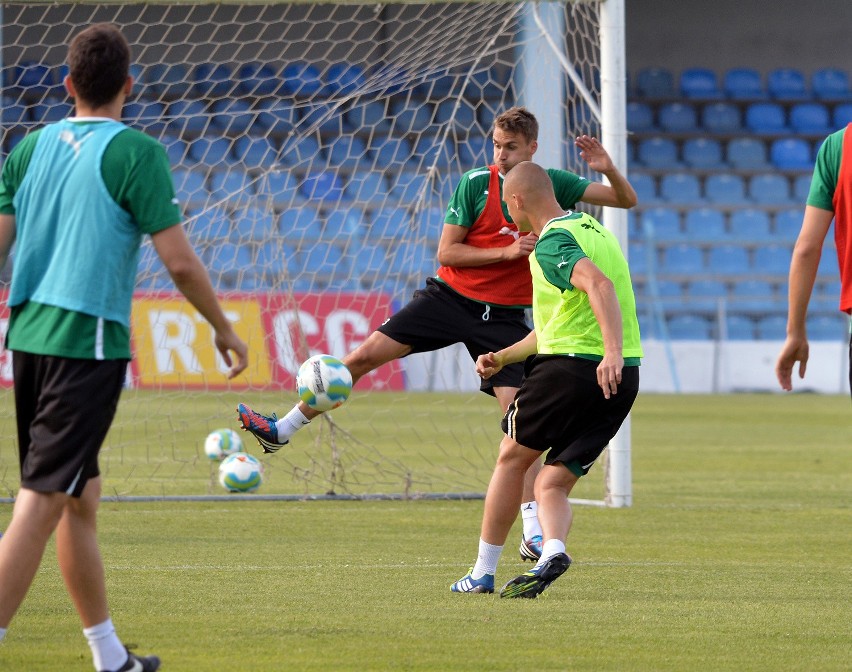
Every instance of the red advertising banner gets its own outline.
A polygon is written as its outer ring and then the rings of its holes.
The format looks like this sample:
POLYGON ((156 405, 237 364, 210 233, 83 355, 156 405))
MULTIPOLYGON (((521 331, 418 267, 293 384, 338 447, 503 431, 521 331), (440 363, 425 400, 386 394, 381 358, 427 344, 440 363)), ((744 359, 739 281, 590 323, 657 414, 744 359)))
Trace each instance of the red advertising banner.
MULTIPOLYGON (((356 293, 340 294, 249 294, 229 296, 221 299, 223 308, 240 336, 250 345, 250 364, 248 370, 230 383, 225 376, 228 368, 214 346, 213 333, 206 321, 179 294, 166 292, 139 293, 135 294, 132 315, 132 348, 131 379, 127 382, 134 387, 164 389, 263 389, 294 389, 296 372, 301 362, 313 354, 325 353, 342 357, 363 342, 392 312, 389 295, 356 293)), ((401 390, 406 386, 399 362, 391 362, 364 377, 358 384, 359 389, 401 390)), ((0 388, 12 385, 11 354, 4 350, 0 354, 0 388)), ((0 336, 5 338, 9 314, 4 291, 0 296, 0 336)))

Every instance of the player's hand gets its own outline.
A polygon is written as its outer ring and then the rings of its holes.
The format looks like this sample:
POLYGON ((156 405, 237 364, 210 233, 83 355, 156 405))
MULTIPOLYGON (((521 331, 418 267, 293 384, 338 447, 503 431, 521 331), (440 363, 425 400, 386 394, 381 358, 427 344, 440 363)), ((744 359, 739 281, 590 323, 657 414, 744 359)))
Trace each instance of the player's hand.
POLYGON ((511 245, 505 248, 508 253, 510 259, 528 257, 532 252, 538 239, 537 235, 533 233, 529 233, 525 235, 522 235, 511 245))
POLYGON ((476 371, 479 376, 486 380, 500 371, 503 367, 502 357, 496 353, 490 352, 478 357, 476 361, 476 371))
POLYGON ((247 368, 248 362, 248 351, 247 344, 232 330, 224 333, 216 332, 214 342, 225 363, 229 368, 228 379, 234 378, 247 368), (232 352, 235 357, 232 357, 232 352))
POLYGON ((605 398, 608 399, 613 395, 617 394, 617 387, 622 381, 622 373, 624 362, 623 357, 619 354, 612 354, 606 353, 597 368, 597 377, 598 383, 602 390, 605 398))
POLYGON ((608 153, 596 138, 586 135, 580 135, 575 140, 575 144, 580 150, 580 156, 589 166, 593 170, 600 173, 605 173, 614 169, 614 165, 608 153))
POLYGON ((782 389, 788 391, 792 391, 792 373, 795 363, 799 361, 798 374, 800 379, 804 378, 809 357, 809 344, 806 338, 798 338, 788 336, 778 357, 775 368, 776 376, 782 389))

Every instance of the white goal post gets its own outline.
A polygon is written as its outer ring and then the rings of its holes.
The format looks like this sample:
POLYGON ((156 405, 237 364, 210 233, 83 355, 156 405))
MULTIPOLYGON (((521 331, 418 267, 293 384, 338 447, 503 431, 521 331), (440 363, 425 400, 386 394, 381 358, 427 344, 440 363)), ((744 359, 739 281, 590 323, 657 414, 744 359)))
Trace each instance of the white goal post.
MULTIPOLYGON (((167 146, 188 232, 240 334, 251 344, 253 364, 245 377, 227 385, 207 327, 182 303, 148 242, 143 246, 133 320, 134 360, 129 370, 129 386, 101 458, 111 494, 122 496, 220 496, 201 446, 208 430, 234 425, 234 400, 248 400, 263 411, 286 411, 294 402, 293 377, 300 361, 319 351, 341 356, 359 343, 434 272, 436 247, 449 197, 464 171, 490 162, 489 129, 495 115, 514 104, 526 104, 542 122, 537 161, 594 178, 577 154, 572 138, 583 133, 599 136, 621 171, 626 172, 624 0, 571 0, 564 2, 335 3, 245 2, 16 2, 0 4, 3 159, 25 133, 72 112, 61 82, 69 37, 94 21, 119 24, 132 46, 135 93, 125 108, 125 122, 158 138, 167 146)), ((458 497, 484 493, 499 443, 499 411, 482 412, 477 380, 462 346, 396 361, 363 378, 348 405, 298 435, 304 446, 268 459, 263 496, 458 497)), ((629 419, 606 453, 602 493, 581 492, 578 500, 620 508, 632 504, 629 419)), ((12 442, 0 446, 0 492, 16 488, 17 457, 12 442)), ((626 212, 591 209, 626 247, 626 212)), ((11 387, 10 355, 0 357, 0 387, 11 387)), ((0 421, 14 436, 13 405, 9 394, 0 421)), ((0 329, 4 334, 8 316, 4 303, 0 329)))

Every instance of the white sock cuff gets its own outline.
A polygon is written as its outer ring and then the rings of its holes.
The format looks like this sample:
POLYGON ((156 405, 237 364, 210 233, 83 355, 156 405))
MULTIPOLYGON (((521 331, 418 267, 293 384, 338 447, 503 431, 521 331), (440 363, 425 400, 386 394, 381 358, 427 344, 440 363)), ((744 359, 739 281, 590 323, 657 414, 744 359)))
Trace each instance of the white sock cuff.
POLYGON ((481 578, 485 574, 495 574, 499 560, 503 550, 503 546, 492 545, 480 539, 479 544, 479 553, 472 574, 472 578, 477 579, 481 578))
POLYGON ((285 420, 293 426, 299 428, 305 424, 309 424, 310 420, 302 413, 297 403, 295 407, 284 416, 283 420, 285 420))
POLYGON ((537 502, 535 501, 521 503, 521 510, 522 518, 527 519, 525 518, 537 517, 537 502))
POLYGON ((113 623, 109 617, 107 620, 99 624, 83 629, 83 633, 89 641, 97 640, 105 638, 113 634, 115 630, 113 623))
POLYGON ((544 560, 548 559, 556 555, 566 552, 566 545, 562 540, 556 539, 548 539, 543 543, 542 550, 541 559, 544 560))

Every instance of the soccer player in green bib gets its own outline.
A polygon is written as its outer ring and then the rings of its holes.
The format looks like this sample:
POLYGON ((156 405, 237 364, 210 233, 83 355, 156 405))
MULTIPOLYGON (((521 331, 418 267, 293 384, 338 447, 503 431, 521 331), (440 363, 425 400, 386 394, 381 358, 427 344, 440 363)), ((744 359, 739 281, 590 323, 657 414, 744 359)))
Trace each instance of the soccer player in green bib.
POLYGON ((568 497, 577 480, 587 473, 627 416, 638 393, 641 344, 629 268, 616 238, 589 214, 566 211, 559 205, 546 170, 529 161, 517 164, 506 176, 502 196, 519 230, 530 230, 539 237, 529 260, 533 283, 533 330, 527 337, 501 350, 478 356, 475 369, 486 380, 511 363, 525 362, 525 379, 501 422, 505 436, 486 496, 477 561, 468 573, 450 586, 453 592, 492 593, 497 565, 521 501, 526 470, 545 454, 544 466, 535 480, 535 494, 543 536, 542 554, 534 568, 503 585, 501 597, 536 597, 571 566, 565 543, 573 519, 568 497))

